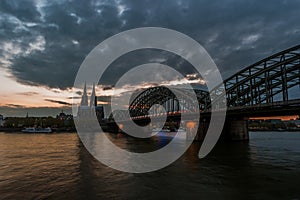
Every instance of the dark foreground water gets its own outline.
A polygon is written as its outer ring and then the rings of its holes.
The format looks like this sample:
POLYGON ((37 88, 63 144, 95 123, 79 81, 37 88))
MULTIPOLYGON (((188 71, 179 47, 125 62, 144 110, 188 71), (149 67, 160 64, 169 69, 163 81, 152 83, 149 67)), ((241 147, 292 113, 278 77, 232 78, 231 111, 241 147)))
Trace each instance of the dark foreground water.
MULTIPOLYGON (((76 134, 31 135, 19 134, 8 134, 0 133, 0 199, 128 199, 266 199, 300 199, 300 133, 292 133, 275 132, 271 133, 251 133, 250 143, 230 143, 218 145, 208 157, 202 160, 197 159, 199 144, 195 142, 184 156, 170 166, 155 172, 144 174, 133 174, 118 172, 103 165, 91 157, 81 144, 76 134)), ((148 141, 144 143, 130 138, 123 137, 113 140, 123 147, 130 149, 139 148, 153 143, 148 141)), ((154 146, 158 141, 153 141, 154 146)))

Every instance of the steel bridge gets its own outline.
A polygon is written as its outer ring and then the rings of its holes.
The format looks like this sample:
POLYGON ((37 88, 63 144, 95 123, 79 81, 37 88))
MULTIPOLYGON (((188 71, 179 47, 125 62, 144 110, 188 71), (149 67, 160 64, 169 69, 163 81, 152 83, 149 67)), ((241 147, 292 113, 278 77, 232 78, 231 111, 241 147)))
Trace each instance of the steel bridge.
MULTIPOLYGON (((212 101, 217 102, 222 95, 226 95, 228 110, 247 110, 245 109, 255 110, 272 106, 277 107, 281 105, 289 106, 299 106, 300 100, 300 45, 294 47, 273 55, 258 62, 244 69, 225 80, 224 83, 219 85, 209 92, 200 90, 195 90, 199 104, 200 111, 205 112, 209 112, 211 109, 212 101)), ((164 87, 153 87, 144 91, 132 101, 129 109, 132 117, 143 116, 149 115, 148 111, 152 105, 157 104, 163 105, 167 113, 171 113, 181 111, 192 112, 196 109, 190 106, 189 98, 186 98, 186 102, 181 102, 184 106, 180 110, 178 100, 172 91, 164 87)), ((190 96, 183 90, 176 89, 180 95, 181 94, 186 97, 190 96)), ((219 102, 217 105, 223 102, 219 102)))
MULTIPOLYGON (((212 109, 212 105, 218 107, 222 104, 226 104, 227 108, 227 115, 232 116, 230 121, 236 121, 233 117, 240 119, 247 117, 260 116, 293 115, 300 115, 300 45, 299 45, 273 55, 249 66, 228 78, 222 83, 210 91, 197 90, 191 91, 176 89, 171 90, 165 87, 153 87, 145 90, 132 100, 129 109, 130 117, 137 121, 147 118, 151 115, 157 116, 161 115, 176 116, 180 116, 180 112, 187 112, 192 114, 197 108, 193 107, 192 98, 190 98, 190 92, 195 92, 199 107, 200 113, 209 113, 212 109), (163 105, 164 110, 149 110, 155 104, 163 105), (178 95, 184 97, 185 101, 179 102, 178 95), (226 95, 226 101, 222 101, 222 96, 226 95)), ((124 116, 124 120, 128 119, 129 116, 124 116)))

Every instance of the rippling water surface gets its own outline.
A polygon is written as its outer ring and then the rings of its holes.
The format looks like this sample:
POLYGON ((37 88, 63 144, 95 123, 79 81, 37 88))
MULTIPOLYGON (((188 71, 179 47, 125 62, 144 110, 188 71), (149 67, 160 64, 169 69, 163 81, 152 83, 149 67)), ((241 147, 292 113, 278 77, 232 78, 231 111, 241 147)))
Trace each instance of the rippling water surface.
MULTIPOLYGON (((188 151, 181 158, 171 165, 159 171, 143 174, 132 174, 119 172, 102 165, 87 152, 80 142, 76 134, 29 135, 23 134, 8 134, 0 133, 0 199, 105 199, 109 198, 116 199, 242 199, 300 199, 300 132, 289 133, 279 132, 273 132, 263 133, 251 133, 250 143, 233 143, 219 144, 207 158, 200 160, 196 157, 200 146, 195 142, 188 151)), ((126 137, 111 135, 111 139, 121 147, 132 150, 150 149, 154 146, 158 147, 164 142, 165 138, 144 141, 126 137)))

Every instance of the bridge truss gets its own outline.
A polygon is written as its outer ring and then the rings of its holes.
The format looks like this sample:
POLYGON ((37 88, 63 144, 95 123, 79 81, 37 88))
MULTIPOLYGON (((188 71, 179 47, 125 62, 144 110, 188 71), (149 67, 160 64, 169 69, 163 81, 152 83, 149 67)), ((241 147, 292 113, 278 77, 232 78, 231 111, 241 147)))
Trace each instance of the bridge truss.
MULTIPOLYGON (((262 105, 263 104, 272 104, 278 102, 287 102, 292 99, 300 99, 299 92, 296 97, 291 97, 289 94, 290 89, 300 85, 300 45, 294 47, 273 55, 254 64, 244 69, 225 80, 223 85, 219 85, 210 92, 210 94, 216 97, 214 100, 218 100, 218 96, 225 95, 223 91, 226 91, 227 107, 229 108, 233 107, 262 105)), ((205 109, 207 110, 211 109, 210 105, 205 109)))
MULTIPOLYGON (((264 59, 248 67, 233 75, 209 92, 200 90, 195 90, 199 106, 200 111, 204 112, 208 112, 212 109, 212 105, 218 106, 225 103, 222 99, 226 94, 226 103, 228 109, 245 108, 254 108, 258 106, 269 106, 283 104, 296 103, 300 105, 300 45, 298 45, 264 59)), ((149 109, 155 104, 163 105, 167 113, 172 112, 176 112, 180 110, 193 112, 194 108, 189 106, 191 105, 188 92, 184 92, 185 90, 176 89, 176 93, 181 95, 187 99, 183 102, 179 102, 184 106, 179 110, 179 103, 175 94, 169 89, 165 87, 154 87, 145 90, 132 101, 129 109, 131 117, 148 115, 149 109)))

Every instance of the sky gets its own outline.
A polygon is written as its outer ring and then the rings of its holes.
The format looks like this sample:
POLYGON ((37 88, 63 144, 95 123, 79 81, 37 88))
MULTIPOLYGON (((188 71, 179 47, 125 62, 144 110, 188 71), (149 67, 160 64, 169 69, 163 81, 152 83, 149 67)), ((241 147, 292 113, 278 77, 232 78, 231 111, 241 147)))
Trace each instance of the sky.
MULTIPOLYGON (((25 116, 27 112, 31 115, 55 115, 62 109, 69 113, 73 95, 72 89, 77 72, 81 64, 89 52, 102 41, 122 31, 142 27, 163 27, 182 32, 199 42, 209 53, 219 68, 224 79, 245 67, 275 53, 299 44, 300 40, 300 0, 250 0, 217 0, 213 1, 193 0, 86 0, 0 0, 0 78, 1 82, 0 93, 0 114, 7 116, 25 116)), ((116 60, 97 89, 97 94, 101 96, 111 95, 114 83, 121 74, 133 66, 155 60, 164 64, 171 65, 188 76, 194 73, 188 66, 186 62, 167 52, 158 52, 151 49, 139 52, 134 52, 116 60)))

